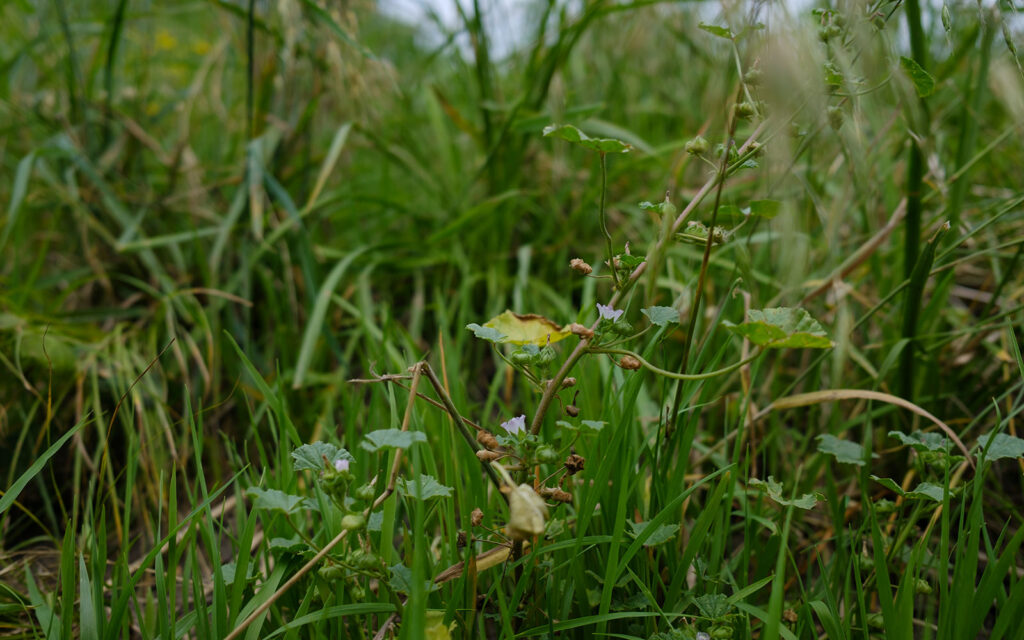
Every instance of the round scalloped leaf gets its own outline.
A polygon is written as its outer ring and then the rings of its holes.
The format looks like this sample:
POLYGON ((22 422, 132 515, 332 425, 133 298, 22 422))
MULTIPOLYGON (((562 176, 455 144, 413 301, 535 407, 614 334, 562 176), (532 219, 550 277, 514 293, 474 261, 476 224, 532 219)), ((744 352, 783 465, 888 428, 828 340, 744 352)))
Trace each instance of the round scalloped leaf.
MULTIPOLYGON (((480 337, 499 343, 510 343, 520 345, 531 344, 541 347, 561 340, 572 334, 545 317, 535 314, 518 314, 508 310, 488 321, 481 327, 477 325, 466 325, 480 337), (500 340, 482 336, 475 327, 482 329, 489 329, 501 335, 500 340)), ((489 331, 486 335, 493 336, 489 331)))
POLYGON ((1001 433, 993 436, 989 434, 979 436, 978 441, 979 450, 977 454, 979 458, 987 446, 988 450, 985 454, 985 460, 989 462, 1006 458, 1015 458, 1024 457, 1024 439, 1014 436, 1001 433), (988 443, 991 436, 993 439, 990 447, 988 443))
POLYGON ((656 306, 642 309, 641 312, 648 317, 651 323, 660 327, 664 327, 671 323, 679 323, 680 317, 678 310, 672 307, 656 306))
POLYGON ((415 431, 403 431, 399 429, 392 428, 390 429, 377 430, 366 434, 365 439, 360 446, 368 451, 375 452, 385 448, 391 448, 406 449, 417 443, 423 443, 427 441, 426 433, 415 431))
POLYGON ((861 466, 865 465, 864 456, 863 446, 856 442, 844 440, 828 434, 823 434, 818 436, 819 443, 818 448, 819 452, 834 456, 839 463, 845 463, 861 466))
POLYGON ((346 450, 327 442, 320 441, 303 445, 292 451, 293 465, 295 470, 309 469, 314 470, 322 470, 328 466, 332 466, 338 460, 354 461, 354 457, 346 450), (324 457, 328 459, 324 463, 324 457))
POLYGON ((593 138, 587 135, 577 128, 571 125, 549 125, 542 130, 545 137, 552 136, 574 143, 589 149, 603 153, 626 153, 632 149, 631 145, 616 139, 606 138, 593 138))
POLYGON ((298 511, 306 505, 306 498, 299 496, 290 494, 274 489, 263 489, 256 487, 251 487, 246 492, 253 500, 253 508, 258 509, 278 510, 290 514, 298 511))
POLYGON ((951 451, 952 444, 947 437, 942 434, 929 432, 915 431, 908 435, 896 430, 888 432, 889 436, 900 440, 902 444, 910 446, 919 451, 951 451))
POLYGON ((769 348, 811 348, 822 349, 831 347, 832 343, 822 326, 802 308, 787 308, 783 307, 749 311, 747 321, 738 325, 726 325, 730 330, 749 339, 752 343, 769 348))
POLYGON ((488 327, 482 326, 476 323, 471 323, 466 325, 466 329, 473 331, 476 337, 497 344, 505 341, 506 336, 495 329, 488 327))

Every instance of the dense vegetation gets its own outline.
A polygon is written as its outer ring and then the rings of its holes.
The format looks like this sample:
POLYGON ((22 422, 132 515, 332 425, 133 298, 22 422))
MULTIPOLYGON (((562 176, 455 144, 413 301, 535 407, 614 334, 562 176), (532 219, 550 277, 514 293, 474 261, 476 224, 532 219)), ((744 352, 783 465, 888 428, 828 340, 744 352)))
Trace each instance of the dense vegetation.
POLYGON ((484 17, 500 9, 483 0, 458 4, 459 25, 416 30, 363 1, 11 2, 0 11, 0 637, 651 638, 1024 638, 1024 479, 1022 323, 1024 227, 1024 84, 1014 3, 840 2, 794 13, 780 5, 537 0, 517 22, 484 17), (509 52, 491 43, 513 22, 521 33, 509 52))

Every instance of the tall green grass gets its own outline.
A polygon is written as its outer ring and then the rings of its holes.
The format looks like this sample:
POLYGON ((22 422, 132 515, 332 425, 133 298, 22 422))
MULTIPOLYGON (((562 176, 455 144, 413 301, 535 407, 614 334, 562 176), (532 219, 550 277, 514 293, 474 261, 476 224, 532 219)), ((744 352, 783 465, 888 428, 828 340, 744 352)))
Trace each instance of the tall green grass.
MULTIPOLYGON (((1024 624, 1020 452, 991 434, 1019 436, 1024 382, 1021 354, 1021 128, 1024 90, 1013 5, 839 4, 787 18, 780 6, 540 1, 531 6, 530 38, 505 59, 494 54, 483 2, 462 5, 460 26, 435 46, 365 2, 38 3, 24 0, 0 5, 0 568, 0 631, 11 637, 225 637, 258 610, 244 637, 447 637, 501 637, 740 638, 1016 638, 1024 624), (606 225, 614 251, 647 252, 664 234, 663 221, 640 201, 690 203, 717 170, 684 150, 698 132, 713 143, 726 140, 734 98, 746 88, 768 119, 738 124, 739 144, 764 121, 758 167, 730 173, 692 216, 707 224, 762 198, 782 203, 777 218, 749 222, 721 247, 671 242, 626 312, 641 327, 640 305, 675 306, 690 330, 650 331, 632 348, 662 368, 693 373, 721 369, 747 355, 725 323, 742 321, 746 307, 803 306, 826 325, 835 345, 823 352, 775 349, 748 367, 708 380, 670 380, 587 356, 571 371, 578 384, 553 402, 539 433, 564 456, 572 446, 587 464, 567 485, 573 501, 552 508, 546 532, 496 566, 432 585, 432 577, 495 546, 510 514, 446 409, 408 397, 408 382, 350 384, 428 361, 460 415, 495 432, 512 415, 533 415, 541 395, 465 327, 510 309, 588 325, 612 293, 607 281, 573 275, 568 260, 580 256, 605 275, 606 225), (397 452, 360 447, 367 433, 404 424, 426 440, 405 452, 399 475, 405 483, 429 474, 453 493, 418 501, 401 482, 370 527, 343 540, 316 569, 281 591, 309 559, 342 531, 342 514, 314 473, 294 469, 292 450, 320 440, 347 448, 358 480, 385 486, 397 452), (897 394, 940 418, 970 449, 974 467, 951 450, 904 443, 888 433, 939 432, 920 415, 865 398, 768 411, 787 397, 833 388, 897 394), (564 122, 632 145, 633 152, 605 160, 540 135, 545 125, 564 122), (557 426, 569 402, 604 429, 577 437, 557 426), (379 574, 347 575, 346 554, 358 546, 377 554, 379 574), (265 508, 252 487, 306 498, 302 508, 265 508), (899 57, 911 58, 935 82, 930 94, 920 87, 899 57), (700 28, 701 22, 733 30, 734 42, 700 28)), ((421 381, 420 392, 445 406, 436 389, 421 381)))

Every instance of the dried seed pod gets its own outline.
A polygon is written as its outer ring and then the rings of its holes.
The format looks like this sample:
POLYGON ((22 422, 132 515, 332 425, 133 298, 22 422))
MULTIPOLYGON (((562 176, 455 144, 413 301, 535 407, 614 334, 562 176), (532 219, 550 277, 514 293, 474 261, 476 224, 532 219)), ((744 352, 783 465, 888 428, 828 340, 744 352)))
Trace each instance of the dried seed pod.
POLYGON ((482 429, 477 432, 476 439, 479 443, 488 449, 495 449, 499 447, 499 444, 493 434, 486 430, 482 429))
POLYGON ((545 487, 540 490, 541 495, 552 500, 565 503, 572 502, 573 498, 571 494, 557 487, 545 487))
POLYGON ((580 411, 578 407, 574 405, 567 405, 565 408, 565 413, 571 417, 576 417, 579 415, 580 411))
POLYGON ((579 258, 573 258, 570 262, 570 267, 575 271, 583 275, 587 275, 591 274, 593 270, 591 266, 583 260, 579 258))
POLYGON ((568 475, 573 475, 584 469, 585 464, 585 460, 582 456, 572 453, 566 459, 563 466, 566 468, 568 475))
POLYGON ((487 463, 496 460, 502 457, 503 454, 496 452, 484 449, 476 451, 476 455, 480 461, 487 463))
POLYGON ((462 549, 466 547, 467 541, 467 537, 465 531, 458 531, 457 534, 457 538, 456 543, 458 549, 462 549))
POLYGON ((618 364, 621 368, 628 370, 635 370, 640 369, 642 365, 639 360, 635 357, 628 355, 621 358, 618 364))
POLYGON ((565 328, 571 332, 571 333, 585 339, 590 339, 594 337, 594 331, 583 325, 578 323, 572 323, 565 328))
POLYGON ((562 384, 561 383, 562 388, 570 388, 576 385, 577 381, 576 377, 567 377, 563 379, 562 384))
POLYGON ((480 508, 475 508, 471 513, 471 517, 470 521, 472 526, 479 526, 482 522, 484 514, 480 508))

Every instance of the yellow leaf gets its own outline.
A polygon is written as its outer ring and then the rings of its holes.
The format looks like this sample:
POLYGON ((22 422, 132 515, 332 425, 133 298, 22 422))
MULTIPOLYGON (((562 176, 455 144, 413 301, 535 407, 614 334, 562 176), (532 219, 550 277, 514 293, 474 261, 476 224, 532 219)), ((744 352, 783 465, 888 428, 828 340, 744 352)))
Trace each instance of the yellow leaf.
POLYGON ((505 337, 502 341, 520 345, 527 344, 533 344, 541 347, 568 337, 571 333, 545 317, 535 314, 518 314, 508 310, 484 324, 485 327, 492 328, 502 333, 505 337))
POLYGON ((424 637, 428 640, 451 640, 450 627, 444 624, 445 611, 426 611, 426 626, 424 630, 424 637))

